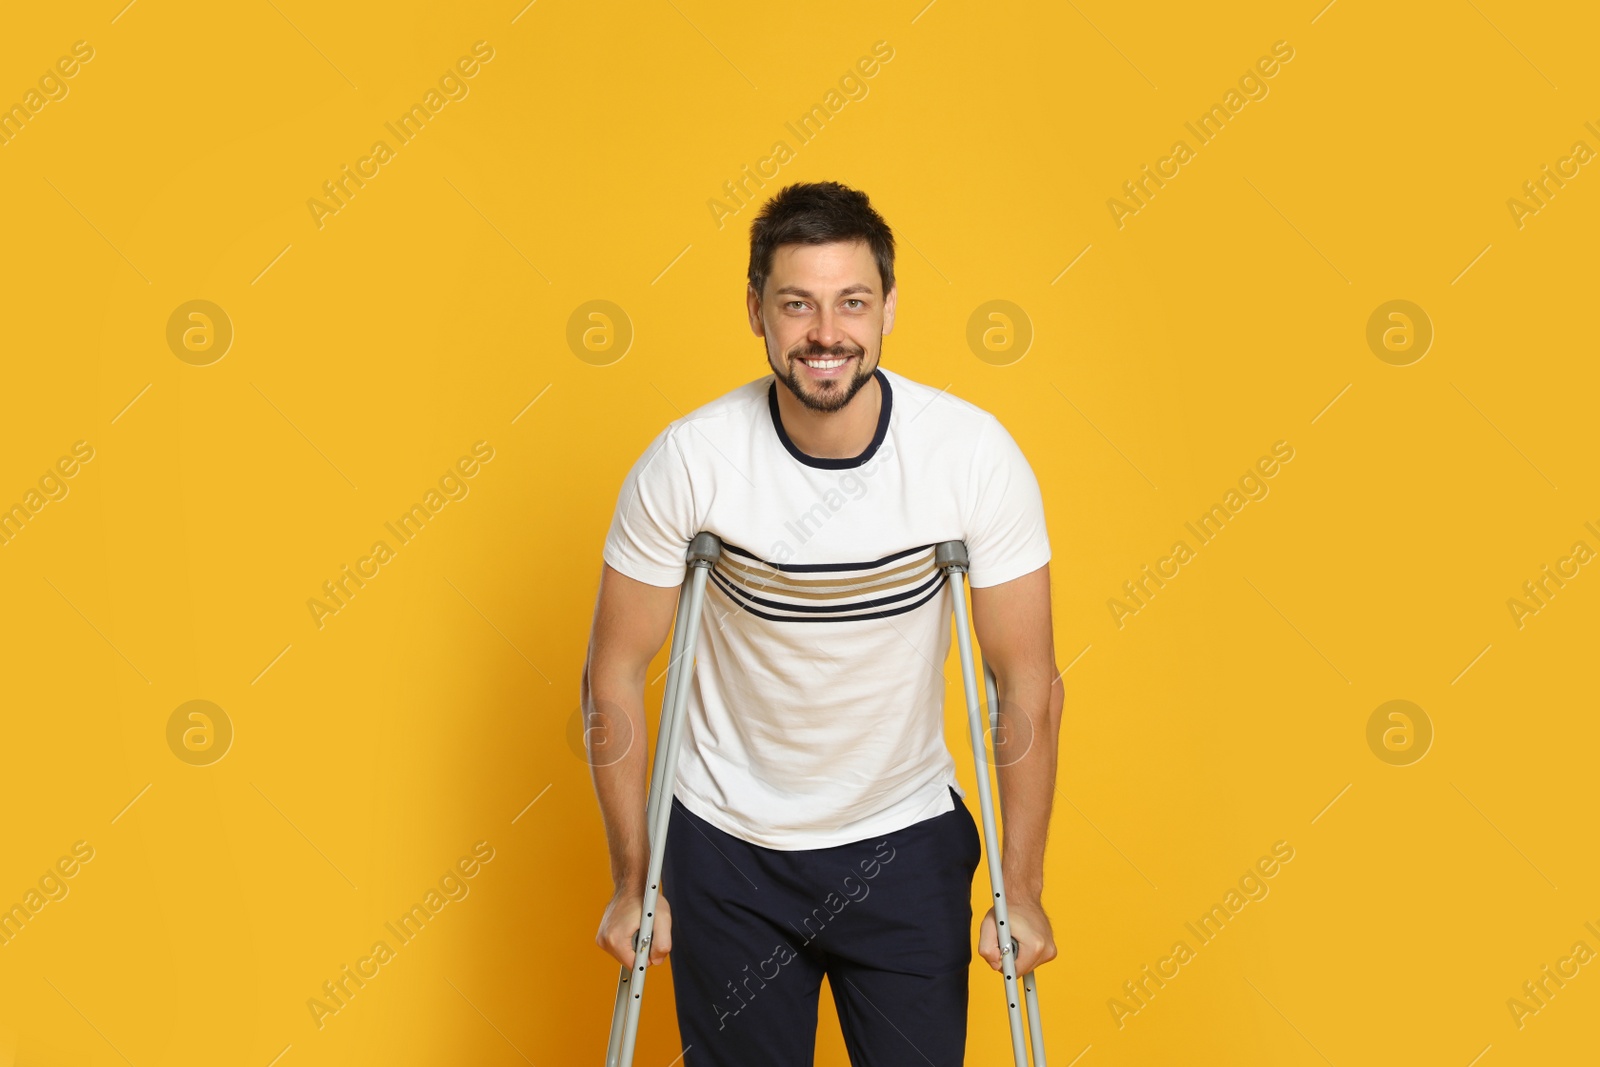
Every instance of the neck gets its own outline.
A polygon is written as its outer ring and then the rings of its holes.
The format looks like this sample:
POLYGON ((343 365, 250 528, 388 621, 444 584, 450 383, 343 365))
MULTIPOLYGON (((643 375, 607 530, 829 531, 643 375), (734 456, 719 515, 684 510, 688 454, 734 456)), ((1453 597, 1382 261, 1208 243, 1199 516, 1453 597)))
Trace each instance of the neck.
POLYGON ((882 404, 882 391, 875 373, 844 408, 831 412, 815 411, 805 405, 780 380, 776 393, 780 415, 785 431, 795 446, 807 455, 820 459, 847 459, 860 455, 870 444, 875 434, 882 404))

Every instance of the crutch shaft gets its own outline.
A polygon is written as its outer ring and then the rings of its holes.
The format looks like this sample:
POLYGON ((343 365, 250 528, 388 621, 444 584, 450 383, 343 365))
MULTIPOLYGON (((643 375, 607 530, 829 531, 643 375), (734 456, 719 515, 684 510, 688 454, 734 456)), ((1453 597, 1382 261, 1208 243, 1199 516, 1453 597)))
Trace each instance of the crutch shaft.
MULTIPOLYGON (((690 583, 686 575, 686 581, 678 600, 664 694, 662 727, 667 726, 666 718, 667 706, 665 702, 668 696, 676 693, 677 678, 685 653, 680 647, 682 637, 687 627, 686 617, 689 598, 686 594, 690 583)), ((655 811, 661 796, 667 746, 661 743, 667 735, 663 730, 658 730, 657 741, 647 799, 646 828, 654 825, 655 811)))
MULTIPOLYGON (((660 722, 646 802, 646 828, 648 837, 655 820, 655 812, 662 794, 669 748, 665 741, 670 737, 675 720, 681 715, 681 705, 676 702, 677 678, 682 657, 690 590, 693 575, 687 575, 678 599, 660 722)), ((632 968, 623 965, 620 972, 606 1054, 606 1067, 619 1067, 631 982, 632 968)), ((636 933, 634 945, 637 952, 639 938, 636 933)))
MULTIPOLYGON (((676 757, 681 735, 690 671, 680 669, 673 695, 673 708, 670 720, 663 723, 664 736, 658 735, 657 744, 666 748, 663 777, 649 828, 651 850, 643 897, 639 931, 636 938, 635 959, 630 975, 619 1063, 619 1067, 631 1067, 638 1022, 653 937, 654 918, 660 895, 660 872, 663 861, 667 821, 670 817, 671 803, 668 795, 675 776, 676 757)), ((700 603, 704 592, 706 570, 696 566, 690 580, 691 609, 686 628, 686 643, 691 649, 697 636, 700 603)))
POLYGON ((623 1024, 626 1012, 626 1003, 628 988, 628 970, 625 966, 621 972, 614 1004, 605 1062, 606 1067, 616 1067, 620 1051, 623 1024))
MULTIPOLYGON (((1028 1067, 1023 1027, 1022 998, 1015 967, 1015 954, 1006 905, 997 831, 988 771, 986 750, 966 603, 966 548, 961 544, 958 555, 952 559, 947 571, 954 601, 954 613, 968 715, 969 732, 974 754, 976 785, 979 796, 985 853, 987 857, 994 913, 1007 1001, 1015 1067, 1028 1067)), ((938 547, 944 550, 950 542, 938 547)))
POLYGON ((1022 978, 1026 999, 1029 1034, 1033 1057, 1033 1067, 1047 1067, 1045 1044, 1042 1033, 1042 1023, 1039 1006, 1035 974, 1031 970, 1022 978))
MULTIPOLYGON (((1022 976, 1028 1019, 1027 1030, 1033 1057, 1033 1067, 1046 1067, 1046 1054, 1043 1036, 1035 975, 1032 970, 1022 976)), ((998 686, 994 673, 983 657, 982 666, 989 711, 990 732, 998 744, 1000 721, 998 686)), ((998 796, 999 817, 1003 825, 1005 819, 1003 793, 998 796)))
POLYGON ((631 968, 622 968, 606 1060, 607 1067, 631 1067, 660 891, 660 882, 678 756, 687 715, 686 708, 706 586, 711 568, 720 556, 721 543, 714 535, 702 532, 691 543, 688 555, 689 572, 680 596, 651 783, 646 805, 646 818, 650 853, 640 915, 640 927, 634 938, 635 959, 631 968))

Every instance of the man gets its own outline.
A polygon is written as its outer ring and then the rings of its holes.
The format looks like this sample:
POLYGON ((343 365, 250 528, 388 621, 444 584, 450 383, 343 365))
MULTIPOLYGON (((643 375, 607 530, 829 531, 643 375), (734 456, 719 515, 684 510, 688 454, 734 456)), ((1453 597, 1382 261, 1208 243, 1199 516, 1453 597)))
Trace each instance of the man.
MULTIPOLYGON (((864 194, 827 181, 783 188, 753 222, 746 309, 772 371, 674 421, 654 439, 626 477, 603 551, 604 566, 582 688, 594 781, 606 828, 615 889, 595 940, 631 967, 649 853, 644 815, 649 772, 643 700, 648 666, 669 635, 690 540, 703 529, 721 537, 724 550, 709 579, 672 805, 650 963, 671 960, 686 1067, 783 1067, 813 1063, 820 981, 827 976, 853 1064, 962 1064, 971 955, 971 884, 981 849, 942 736, 952 592, 933 562, 933 545, 958 538, 969 548, 973 625, 1002 697, 995 761, 1006 822, 1002 865, 1019 976, 1057 954, 1040 898, 1062 697, 1051 633, 1048 539, 1037 481, 1013 439, 992 414, 879 366, 883 338, 895 324, 894 237, 864 194)), ((998 971, 1000 958, 992 908, 980 928, 979 953, 998 971)))

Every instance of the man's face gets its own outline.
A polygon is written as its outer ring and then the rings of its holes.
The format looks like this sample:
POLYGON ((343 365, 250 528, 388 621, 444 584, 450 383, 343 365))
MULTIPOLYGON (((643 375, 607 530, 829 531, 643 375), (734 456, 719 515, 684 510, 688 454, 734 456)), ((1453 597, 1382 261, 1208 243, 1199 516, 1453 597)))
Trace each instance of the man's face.
POLYGON ((841 410, 869 380, 879 361, 883 336, 892 330, 896 292, 884 295, 876 261, 866 241, 789 245, 777 248, 762 297, 747 289, 747 306, 753 331, 765 339, 768 361, 776 376, 809 409, 823 413, 841 410))

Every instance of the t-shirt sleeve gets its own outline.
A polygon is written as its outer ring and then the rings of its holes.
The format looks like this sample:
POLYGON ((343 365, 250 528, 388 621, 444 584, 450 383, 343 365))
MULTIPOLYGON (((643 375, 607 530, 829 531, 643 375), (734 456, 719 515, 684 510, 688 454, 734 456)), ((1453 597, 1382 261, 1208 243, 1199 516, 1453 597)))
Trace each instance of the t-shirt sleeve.
POLYGON ((678 586, 684 581, 688 546, 696 532, 692 490, 687 467, 668 426, 651 442, 624 479, 602 553, 604 561, 620 572, 639 581, 658 586, 678 586))
POLYGON ((971 477, 976 481, 974 510, 968 517, 969 585, 975 588, 997 585, 1032 572, 1049 562, 1051 556, 1041 492, 1036 477, 1021 450, 1004 426, 991 414, 979 434, 971 477))

